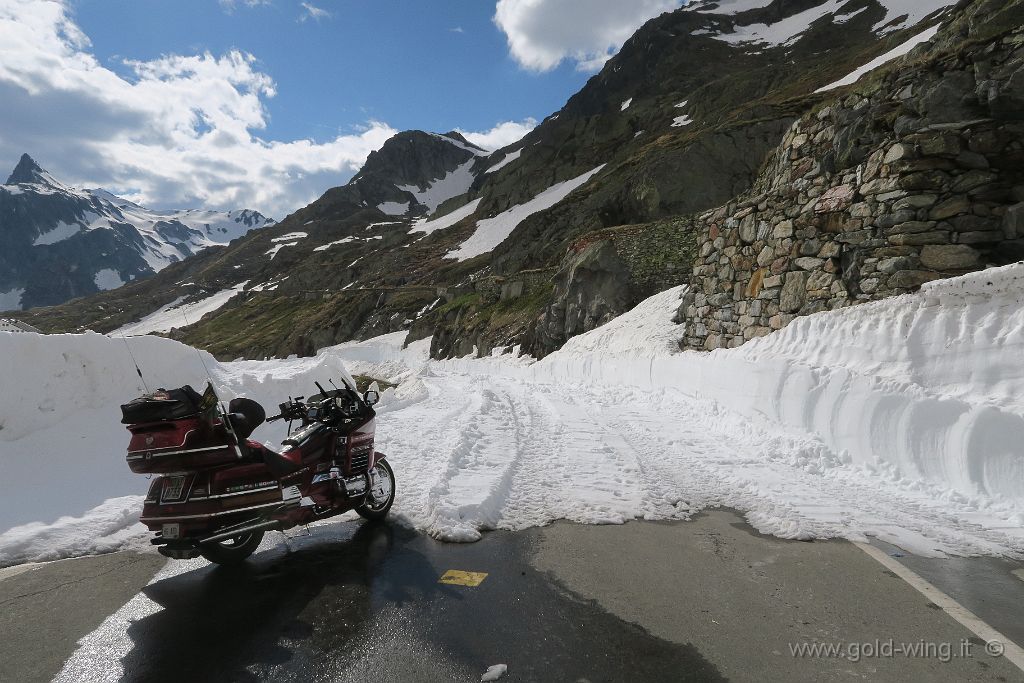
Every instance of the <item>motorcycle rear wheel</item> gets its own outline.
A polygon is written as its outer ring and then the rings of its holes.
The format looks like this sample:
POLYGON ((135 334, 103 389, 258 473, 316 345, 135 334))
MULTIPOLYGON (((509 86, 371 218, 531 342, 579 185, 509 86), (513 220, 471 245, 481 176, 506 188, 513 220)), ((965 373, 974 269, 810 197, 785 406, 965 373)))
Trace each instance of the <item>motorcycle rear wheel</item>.
POLYGON ((395 479, 393 471, 386 460, 381 460, 375 464, 376 476, 383 480, 380 485, 384 485, 385 495, 379 500, 374 500, 372 491, 367 493, 366 503, 356 508, 356 512, 365 519, 373 521, 384 519, 387 515, 394 501, 395 495, 395 479))
POLYGON ((263 531, 250 532, 221 542, 203 544, 198 546, 201 555, 210 562, 222 565, 231 565, 239 563, 245 560, 258 548, 264 535, 263 531))

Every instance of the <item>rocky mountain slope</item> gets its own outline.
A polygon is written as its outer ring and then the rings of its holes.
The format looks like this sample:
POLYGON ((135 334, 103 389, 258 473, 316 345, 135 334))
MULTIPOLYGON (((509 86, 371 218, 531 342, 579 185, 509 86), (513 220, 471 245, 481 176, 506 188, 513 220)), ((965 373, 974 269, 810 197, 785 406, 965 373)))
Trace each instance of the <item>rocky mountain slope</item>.
POLYGON ((161 309, 159 328, 224 357, 300 354, 343 340, 411 328, 411 339, 432 335, 434 356, 456 356, 519 344, 538 357, 629 308, 655 291, 693 279, 694 298, 684 303, 681 315, 693 324, 690 344, 701 349, 740 343, 802 314, 912 289, 922 281, 1018 257, 1010 240, 995 239, 1020 199, 1013 161, 1020 147, 1020 0, 730 0, 697 3, 649 21, 565 106, 516 144, 487 155, 453 134, 403 133, 390 140, 346 187, 335 188, 275 226, 169 267, 157 276, 109 293, 23 316, 43 329, 117 330, 161 309), (189 314, 170 329, 175 310, 205 312, 201 320, 189 314))
POLYGON ((255 229, 275 222, 252 210, 222 212, 195 210, 173 211, 153 211, 101 190, 79 190, 63 185, 25 153, 0 191, 0 311, 58 304, 73 298, 118 287, 125 283, 149 276, 210 246, 225 244, 255 229))

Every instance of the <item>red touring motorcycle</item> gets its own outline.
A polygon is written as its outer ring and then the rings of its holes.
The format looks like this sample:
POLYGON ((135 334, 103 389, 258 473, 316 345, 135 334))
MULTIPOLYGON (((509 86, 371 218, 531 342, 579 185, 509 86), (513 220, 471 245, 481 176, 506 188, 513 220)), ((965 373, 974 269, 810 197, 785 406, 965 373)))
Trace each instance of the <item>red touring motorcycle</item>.
POLYGON ((214 563, 228 564, 242 561, 257 549, 265 531, 286 529, 354 510, 373 521, 386 517, 395 497, 395 478, 384 454, 374 451, 376 390, 361 395, 346 382, 346 387, 328 391, 315 382, 320 393, 303 402, 303 396, 280 404, 280 414, 266 419, 264 409, 252 399, 236 398, 224 409, 210 384, 202 396, 189 386, 147 394, 122 406, 123 420, 131 434, 126 461, 134 473, 157 474, 146 497, 141 520, 156 536, 152 540, 161 554, 178 560, 202 556, 214 563), (265 420, 289 420, 289 433, 278 452, 247 438, 265 420), (301 420, 301 428, 292 434, 291 424, 301 420))

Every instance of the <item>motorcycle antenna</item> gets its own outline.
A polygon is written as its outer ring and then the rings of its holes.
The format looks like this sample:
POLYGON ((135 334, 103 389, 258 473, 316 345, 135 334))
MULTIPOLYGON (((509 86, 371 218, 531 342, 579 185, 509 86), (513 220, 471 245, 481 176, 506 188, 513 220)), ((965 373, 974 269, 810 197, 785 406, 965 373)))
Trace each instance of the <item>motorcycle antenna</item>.
MULTIPOLYGON (((209 382, 212 387, 214 383, 211 372, 199 348, 196 347, 195 350, 204 368, 209 382)), ((183 307, 181 311, 182 316, 187 326, 189 325, 184 307, 183 307)))
POLYGON ((133 353, 128 342, 126 333, 122 333, 122 338, 126 346, 126 348, 133 363, 137 373, 144 386, 145 391, 149 393, 148 386, 143 376, 143 374, 133 353))

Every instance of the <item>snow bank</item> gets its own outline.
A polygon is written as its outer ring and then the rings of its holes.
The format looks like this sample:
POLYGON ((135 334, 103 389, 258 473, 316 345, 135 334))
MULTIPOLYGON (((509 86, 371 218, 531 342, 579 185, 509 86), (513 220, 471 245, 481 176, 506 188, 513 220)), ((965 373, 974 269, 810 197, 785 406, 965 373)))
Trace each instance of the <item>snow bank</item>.
POLYGON ((629 384, 645 388, 672 388, 711 399, 743 415, 783 425, 820 437, 829 448, 855 464, 890 463, 905 477, 939 485, 968 496, 990 496, 1024 504, 1024 461, 1018 444, 1024 443, 1024 297, 1024 265, 1016 264, 926 284, 919 293, 798 318, 784 329, 735 349, 667 354, 664 346, 683 331, 669 320, 678 305, 677 289, 654 296, 623 317, 576 339, 529 369, 530 380, 598 384, 629 384), (630 328, 645 322, 648 327, 643 333, 630 328))
MULTIPOLYGON (((147 478, 131 473, 123 459, 128 435, 120 421, 119 405, 144 392, 124 339, 91 333, 80 335, 51 335, 0 333, 0 358, 19 359, 5 368, 5 380, 20 390, 0 393, 0 462, 5 470, 0 485, 0 565, 37 558, 80 554, 89 547, 98 552, 132 540, 129 530, 141 509, 130 496, 145 494, 147 478), (80 528, 79 539, 73 538, 76 524, 80 528), (31 554, 44 546, 48 553, 31 554), (58 518, 84 517, 76 521, 58 518)), ((168 339, 144 336, 127 340, 149 388, 179 386, 188 383, 201 390, 207 380, 207 367, 222 401, 243 395, 259 401, 272 413, 277 404, 291 395, 310 395, 314 381, 351 379, 341 359, 329 350, 310 358, 255 362, 220 363, 206 353, 168 339)), ((276 423, 259 427, 254 438, 276 443, 285 436, 286 424, 276 423)))
MULTIPOLYGON (((919 293, 797 319, 783 330, 729 351, 668 353, 665 348, 683 333, 670 319, 678 306, 679 288, 654 296, 625 316, 578 338, 536 364, 492 358, 438 363, 451 371, 510 377, 533 384, 569 387, 635 387, 651 392, 679 392, 724 410, 718 425, 726 433, 757 427, 746 447, 768 461, 783 458, 874 491, 886 491, 904 507, 932 506, 946 517, 933 521, 937 528, 950 523, 959 531, 943 530, 941 541, 920 530, 911 534, 880 514, 849 528, 850 510, 806 509, 813 489, 802 499, 792 482, 769 496, 770 507, 790 507, 789 513, 768 512, 762 500, 737 496, 739 483, 722 491, 761 530, 786 536, 786 525, 802 519, 801 535, 859 537, 867 530, 920 551, 1024 553, 1024 397, 1024 367, 1019 360, 1024 352, 1024 265, 1018 264, 926 284, 919 293), (785 448, 764 448, 765 433, 798 440, 785 448), (965 538, 996 531, 1002 540, 979 542, 965 538), (822 515, 849 518, 842 524, 824 522, 822 515), (729 424, 728 414, 747 420, 729 424), (807 532, 807 518, 818 524, 807 532)), ((760 491, 756 477, 741 486, 760 491)), ((747 467, 734 462, 722 476, 747 467)))

